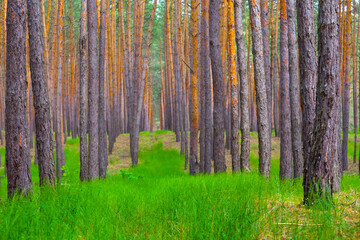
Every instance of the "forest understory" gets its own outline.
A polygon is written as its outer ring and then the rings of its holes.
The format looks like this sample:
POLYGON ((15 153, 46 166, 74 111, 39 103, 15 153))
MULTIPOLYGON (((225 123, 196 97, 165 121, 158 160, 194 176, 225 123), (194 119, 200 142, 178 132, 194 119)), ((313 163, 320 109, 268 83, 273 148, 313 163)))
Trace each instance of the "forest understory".
MULTIPOLYGON (((271 175, 270 180, 258 174, 258 157, 257 134, 251 134, 250 172, 233 174, 229 168, 226 174, 190 176, 184 169, 184 159, 180 154, 180 144, 176 142, 175 135, 167 131, 158 131, 153 133, 145 132, 140 133, 139 165, 131 168, 131 159, 128 144, 130 135, 124 134, 117 138, 112 155, 109 155, 108 179, 89 182, 79 182, 79 139, 68 138, 65 148, 66 165, 62 183, 54 187, 38 187, 38 169, 32 161, 31 171, 33 178, 33 194, 28 198, 18 197, 7 201, 6 179, 4 175, 4 167, 0 168, 0 239, 202 239, 295 239, 360 239, 360 213, 360 179, 357 174, 357 167, 352 163, 354 135, 349 134, 349 169, 342 178, 341 192, 334 194, 333 203, 323 203, 310 207, 303 206, 303 190, 301 180, 289 181, 279 181, 280 139, 273 136, 272 145, 271 175)), ((231 166, 231 155, 227 149, 226 154, 227 165, 231 166)), ((4 146, 0 146, 1 156, 4 160, 4 146)))

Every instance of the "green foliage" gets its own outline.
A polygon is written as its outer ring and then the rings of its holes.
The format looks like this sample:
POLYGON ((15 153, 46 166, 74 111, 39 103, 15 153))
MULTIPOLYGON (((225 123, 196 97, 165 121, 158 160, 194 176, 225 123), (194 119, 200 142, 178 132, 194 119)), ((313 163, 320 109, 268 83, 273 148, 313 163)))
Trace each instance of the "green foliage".
MULTIPOLYGON (((272 174, 270 180, 260 176, 256 170, 248 173, 190 176, 183 169, 184 160, 176 150, 164 150, 162 143, 155 144, 150 149, 140 153, 141 164, 133 168, 119 170, 119 174, 109 175, 106 180, 80 183, 79 178, 79 159, 78 140, 72 141, 68 140, 65 149, 67 176, 62 180, 64 184, 53 187, 34 187, 32 196, 28 198, 20 198, 10 201, 6 200, 6 183, 3 177, 0 192, 0 239, 155 239, 258 239, 262 238, 311 239, 331 239, 347 237, 351 239, 359 238, 358 225, 351 218, 351 213, 347 210, 359 211, 359 205, 353 204, 359 199, 360 181, 358 176, 345 175, 342 184, 343 194, 335 195, 335 204, 327 206, 315 206, 310 209, 301 206, 303 190, 300 180, 280 182, 278 178, 279 159, 272 159, 272 174), (349 204, 349 208, 344 202, 349 204)), ((251 167, 255 170, 258 161, 256 155, 251 155, 251 167)), ((38 184, 36 167, 32 166, 34 186, 38 184)), ((0 168, 0 176, 3 176, 3 168, 0 168)))

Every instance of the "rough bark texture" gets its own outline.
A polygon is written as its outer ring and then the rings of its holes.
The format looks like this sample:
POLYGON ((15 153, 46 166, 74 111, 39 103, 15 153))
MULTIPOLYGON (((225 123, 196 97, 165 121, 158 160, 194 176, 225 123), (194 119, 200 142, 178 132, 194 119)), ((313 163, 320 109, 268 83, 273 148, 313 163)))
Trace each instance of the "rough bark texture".
POLYGON ((239 148, 239 115, 238 92, 237 73, 235 42, 235 26, 234 5, 231 0, 228 0, 228 36, 230 65, 229 80, 230 85, 231 89, 231 97, 230 101, 231 111, 231 144, 232 166, 232 171, 237 173, 240 169, 239 148))
POLYGON ((345 37, 344 42, 345 40, 343 52, 345 61, 344 64, 344 81, 343 104, 343 109, 342 107, 343 112, 342 116, 343 120, 342 125, 343 129, 342 130, 343 134, 342 149, 342 164, 343 170, 348 170, 348 160, 347 156, 348 152, 348 142, 349 122, 350 100, 350 89, 351 81, 350 83, 351 55, 351 0, 347 0, 347 10, 345 32, 345 37))
POLYGON ((257 122, 259 138, 259 169, 260 173, 269 176, 270 174, 270 160, 271 156, 270 135, 267 106, 266 82, 264 68, 263 48, 261 28, 259 0, 249 0, 249 6, 251 19, 252 39, 252 46, 254 69, 254 75, 256 96, 257 116, 257 122))
POLYGON ((212 115, 212 111, 211 80, 210 68, 209 35, 209 0, 202 0, 202 5, 201 34, 201 77, 203 85, 202 84, 201 89, 204 93, 204 104, 201 110, 204 115, 202 118, 203 120, 202 124, 204 125, 204 155, 203 159, 204 163, 203 173, 211 173, 212 143, 212 120, 211 122, 212 115))
POLYGON ((338 114, 339 94, 340 87, 339 68, 339 28, 338 15, 339 5, 337 0, 319 1, 319 18, 318 22, 319 30, 319 60, 316 105, 316 113, 312 145, 310 156, 309 174, 304 177, 310 177, 307 182, 310 184, 304 187, 304 199, 305 203, 311 204, 318 198, 332 198, 333 167, 336 156, 336 146, 338 114))
POLYGON ((224 87, 223 73, 222 68, 221 51, 219 31, 220 19, 220 8, 221 0, 210 0, 209 11, 209 26, 211 26, 209 29, 209 35, 211 66, 212 71, 213 87, 214 102, 213 121, 214 136, 213 140, 213 146, 214 168, 215 172, 221 172, 226 171, 225 156, 224 133, 224 114, 225 116, 224 108, 225 104, 224 87))
POLYGON ((88 22, 88 125, 89 132, 88 161, 88 174, 89 179, 95 179, 99 177, 99 143, 98 108, 99 96, 98 69, 97 39, 98 36, 97 23, 96 0, 87 0, 88 22))
POLYGON ((287 19, 288 27, 289 59, 289 67, 290 89, 290 98, 291 120, 292 154, 293 160, 294 176, 295 178, 302 177, 303 171, 303 156, 301 136, 301 127, 299 93, 299 78, 298 51, 296 31, 295 8, 295 0, 287 0, 287 19))
POLYGON ((86 24, 87 18, 86 14, 87 6, 87 0, 81 0, 81 8, 80 31, 79 45, 80 61, 80 103, 79 101, 80 107, 80 117, 79 115, 80 123, 80 178, 82 182, 88 179, 88 170, 87 147, 87 109, 86 105, 87 101, 87 51, 86 24))
POLYGON ((292 152, 291 129, 291 112, 290 108, 289 87, 289 66, 288 35, 287 17, 286 6, 286 0, 280 0, 280 63, 280 127, 281 125, 280 134, 280 179, 290 179, 292 176, 292 152))
POLYGON ((200 5, 198 0, 191 0, 191 17, 192 21, 191 25, 192 43, 192 57, 193 59, 192 64, 191 85, 191 112, 192 118, 191 116, 190 147, 190 174, 194 175, 200 173, 200 163, 197 152, 198 146, 198 137, 199 123, 198 116, 199 118, 198 107, 198 75, 199 65, 198 61, 199 56, 198 47, 198 18, 200 5))
POLYGON ((41 2, 38 0, 27 0, 28 14, 29 43, 30 49, 30 60, 31 78, 34 102, 36 133, 36 158, 38 162, 40 185, 48 184, 55 185, 55 173, 53 149, 53 135, 51 126, 50 109, 50 105, 48 93, 48 89, 46 80, 44 60, 43 27, 41 13, 41 2))
MULTIPOLYGON (((300 80, 300 97, 302 113, 302 139, 303 147, 304 169, 304 175, 306 175, 308 170, 309 157, 314 120, 315 114, 315 98, 316 68, 316 57, 315 50, 316 46, 315 37, 314 19, 313 0, 296 0, 297 10, 298 36, 299 54, 300 80)), ((309 185, 305 181, 309 178, 304 176, 304 186, 309 185)))
POLYGON ((242 13, 241 0, 235 0, 234 4, 235 16, 236 41, 237 47, 238 69, 240 80, 240 98, 241 120, 240 126, 241 132, 241 149, 240 160, 241 170, 249 171, 250 169, 249 163, 250 147, 250 130, 249 107, 249 87, 247 71, 246 67, 245 42, 242 23, 242 13))
POLYGON ((60 183, 63 172, 62 167, 64 163, 64 155, 63 140, 64 142, 62 127, 62 98, 63 76, 63 48, 64 50, 63 43, 63 0, 58 0, 58 24, 57 33, 58 37, 57 48, 57 66, 56 89, 56 126, 55 130, 56 148, 56 167, 57 181, 60 183))
POLYGON ((31 163, 30 154, 30 150, 27 142, 28 128, 26 113, 26 89, 27 89, 26 74, 26 0, 8 0, 7 16, 6 24, 7 30, 6 69, 6 88, 5 123, 6 139, 5 154, 8 183, 8 196, 11 197, 16 193, 27 195, 31 187, 32 182, 30 168, 31 163))
POLYGON ((99 154, 99 176, 104 179, 106 176, 106 171, 108 162, 107 149, 106 123, 105 118, 105 105, 104 90, 105 68, 105 37, 107 25, 106 20, 106 12, 110 10, 106 6, 106 1, 103 0, 101 3, 100 22, 99 57, 99 84, 98 88, 99 92, 99 120, 98 118, 99 124, 99 154))
POLYGON ((264 69, 266 81, 267 106, 270 133, 270 137, 271 139, 272 127, 272 81, 270 77, 270 55, 269 34, 269 29, 268 8, 268 1, 266 0, 260 0, 261 19, 261 23, 263 42, 263 49, 264 65, 264 69))

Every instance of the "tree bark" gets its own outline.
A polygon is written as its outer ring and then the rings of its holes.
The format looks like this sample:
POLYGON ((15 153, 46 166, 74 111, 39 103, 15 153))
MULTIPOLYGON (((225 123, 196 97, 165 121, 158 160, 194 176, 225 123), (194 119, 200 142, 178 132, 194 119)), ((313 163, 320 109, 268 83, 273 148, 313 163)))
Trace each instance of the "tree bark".
POLYGON ((200 160, 198 157, 198 141, 199 121, 198 116, 199 118, 198 107, 198 85, 199 57, 198 44, 199 40, 198 35, 198 18, 199 14, 200 6, 199 0, 191 0, 191 17, 192 21, 191 25, 192 43, 192 57, 193 59, 192 64, 191 85, 191 104, 192 108, 191 111, 192 113, 190 133, 190 165, 189 163, 190 170, 190 174, 193 175, 200 173, 200 160))
POLYGON ((87 100, 87 48, 86 27, 87 17, 86 13, 87 9, 87 0, 81 0, 81 8, 80 31, 79 45, 80 59, 80 114, 79 119, 80 117, 80 178, 82 182, 88 179, 88 170, 87 147, 87 108, 86 106, 87 100))
POLYGON ((267 106, 266 82, 264 68, 263 48, 261 28, 260 15, 260 9, 258 0, 249 0, 249 6, 251 19, 252 37, 252 47, 254 67, 254 75, 256 96, 257 116, 257 122, 259 138, 259 169, 260 173, 269 176, 270 174, 270 160, 271 156, 270 135, 267 106))
POLYGON ((30 60, 31 78, 34 102, 36 131, 36 158, 38 162, 40 185, 48 184, 53 185, 55 184, 55 174, 53 146, 52 142, 53 140, 53 135, 51 127, 50 108, 48 93, 48 88, 46 80, 44 60, 43 29, 41 13, 41 4, 40 0, 27 0, 28 16, 29 41, 30 53, 30 60))
POLYGON ((88 125, 89 132, 88 161, 88 175, 89 179, 95 179, 99 177, 99 134, 98 118, 99 94, 98 71, 97 39, 98 35, 97 21, 96 4, 96 0, 87 0, 88 26, 88 125))
POLYGON ((339 92, 340 88, 339 71, 339 24, 338 19, 339 3, 335 0, 319 1, 319 17, 318 21, 319 31, 319 60, 318 77, 316 101, 316 113, 312 146, 310 154, 309 174, 304 177, 311 177, 306 181, 309 185, 306 186, 304 193, 304 203, 312 204, 318 199, 325 199, 332 198, 333 168, 334 162, 336 158, 336 144, 337 132, 339 92))
POLYGON ((230 67, 229 78, 231 93, 230 95, 231 97, 230 101, 231 105, 231 144, 232 166, 232 171, 237 173, 240 169, 239 148, 239 114, 238 93, 239 89, 238 88, 236 66, 237 68, 236 62, 235 39, 235 24, 234 7, 234 3, 230 0, 228 0, 228 37, 229 49, 230 67))
POLYGON ((290 179, 292 176, 292 152, 291 129, 291 115, 289 93, 289 62, 288 39, 288 27, 287 23, 286 0, 280 0, 280 60, 281 58, 280 65, 280 126, 281 124, 280 135, 280 179, 290 179))
POLYGON ((343 51, 345 61, 344 64, 344 84, 343 111, 342 118, 343 116, 342 128, 343 126, 342 157, 342 163, 343 171, 348 170, 348 161, 347 156, 348 152, 348 142, 349 122, 350 100, 350 75, 351 61, 350 63, 351 57, 351 0, 347 0, 347 11, 345 31, 344 47, 343 51))
POLYGON ((263 45, 264 68, 266 82, 267 104, 268 117, 270 133, 270 137, 271 139, 272 129, 272 81, 270 77, 270 61, 269 30, 268 9, 268 4, 267 0, 260 0, 261 22, 262 31, 263 45))
POLYGON ((17 193, 24 195, 28 194, 32 186, 30 167, 31 163, 30 154, 30 150, 27 142, 28 128, 26 113, 26 91, 27 87, 26 76, 26 0, 8 0, 7 11, 8 16, 6 19, 7 37, 6 62, 6 82, 5 131, 6 139, 5 154, 8 183, 7 187, 9 199, 17 193))
POLYGON ((220 38, 219 34, 220 16, 220 8, 221 0, 210 0, 209 9, 209 26, 211 26, 209 29, 209 39, 210 51, 211 65, 213 84, 214 106, 213 119, 214 139, 213 145, 214 167, 215 172, 222 172, 226 171, 225 156, 224 133, 224 108, 225 104, 224 87, 224 80, 222 68, 221 51, 220 38))
POLYGON ((302 177, 303 173, 303 155, 301 137, 301 121, 300 117, 299 86, 299 78, 298 51, 296 31, 295 8, 295 0, 287 0, 287 15, 288 31, 289 53, 289 67, 290 89, 290 98, 291 120, 291 128, 292 148, 292 152, 294 172, 294 177, 297 178, 302 177))
POLYGON ((203 172, 209 174, 211 173, 212 143, 212 120, 211 122, 212 114, 212 110, 211 81, 210 68, 210 64, 209 37, 209 0, 202 0, 202 4, 201 33, 201 77, 203 85, 202 84, 201 89, 204 93, 204 103, 201 110, 204 115, 202 119, 203 120, 202 124, 204 125, 204 159, 203 157, 204 165, 203 172))
POLYGON ((106 1, 103 0, 101 3, 100 21, 99 48, 99 88, 98 86, 99 94, 99 120, 98 118, 99 124, 99 151, 98 149, 99 157, 99 176, 104 179, 106 178, 106 171, 108 162, 107 149, 107 136, 106 132, 105 109, 104 84, 105 74, 105 38, 107 25, 106 18, 106 12, 110 10, 106 7, 106 1))
POLYGON ((313 0, 296 0, 298 31, 299 58, 300 76, 300 98, 302 113, 302 139, 303 147, 304 169, 304 190, 309 183, 305 182, 310 178, 306 174, 308 173, 309 155, 311 148, 311 142, 315 113, 315 101, 316 95, 315 91, 316 77, 317 74, 316 69, 317 65, 316 58, 316 53, 315 49, 316 45, 315 38, 314 15, 313 0))
POLYGON ((249 163, 250 147, 250 130, 249 107, 249 88, 247 71, 246 66, 246 60, 244 42, 245 42, 244 37, 242 21, 242 4, 241 0, 235 0, 235 21, 236 39, 237 51, 238 67, 238 71, 240 78, 240 98, 241 120, 240 126, 241 132, 241 143, 240 166, 242 171, 249 171, 250 169, 249 163))

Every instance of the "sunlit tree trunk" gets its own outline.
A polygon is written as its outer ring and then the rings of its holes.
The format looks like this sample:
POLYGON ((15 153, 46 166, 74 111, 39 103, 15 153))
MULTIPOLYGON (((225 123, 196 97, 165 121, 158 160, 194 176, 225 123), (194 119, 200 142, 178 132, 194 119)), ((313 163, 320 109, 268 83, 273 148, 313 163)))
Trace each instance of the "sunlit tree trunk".
POLYGON ((229 53, 230 63, 229 80, 231 92, 230 96, 231 110, 231 144, 232 166, 232 171, 237 173, 240 169, 239 148, 239 112, 238 95, 239 87, 238 89, 237 75, 236 77, 237 72, 235 43, 235 24, 234 7, 234 3, 230 0, 228 0, 228 29, 229 53))

